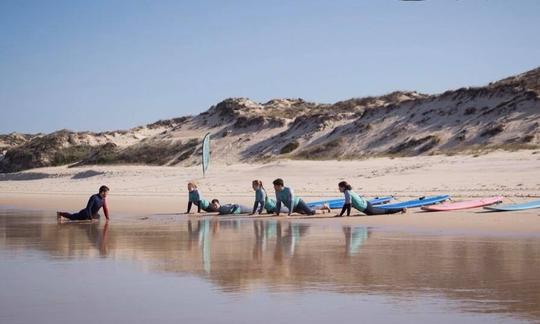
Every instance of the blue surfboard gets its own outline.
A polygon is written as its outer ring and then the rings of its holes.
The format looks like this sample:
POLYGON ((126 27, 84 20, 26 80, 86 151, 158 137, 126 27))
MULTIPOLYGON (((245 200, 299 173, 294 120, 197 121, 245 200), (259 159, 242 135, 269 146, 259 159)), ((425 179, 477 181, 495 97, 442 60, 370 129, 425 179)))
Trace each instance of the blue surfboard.
POLYGON ((529 209, 540 208, 540 200, 535 200, 537 201, 531 201, 526 203, 512 204, 506 204, 496 205, 485 207, 484 208, 484 209, 494 211, 516 211, 525 210, 529 209))
MULTIPOLYGON (((316 206, 320 206, 324 204, 328 204, 331 209, 337 209, 342 208, 343 205, 345 201, 344 198, 332 198, 334 199, 329 199, 316 201, 307 203, 307 205, 311 208, 315 208, 316 206)), ((387 196, 383 197, 377 197, 368 201, 373 205, 377 205, 389 202, 393 199, 393 196, 387 196)))
POLYGON ((449 195, 439 195, 437 196, 422 197, 417 199, 397 203, 381 205, 377 207, 384 208, 412 208, 430 205, 438 203, 446 200, 450 198, 449 195))

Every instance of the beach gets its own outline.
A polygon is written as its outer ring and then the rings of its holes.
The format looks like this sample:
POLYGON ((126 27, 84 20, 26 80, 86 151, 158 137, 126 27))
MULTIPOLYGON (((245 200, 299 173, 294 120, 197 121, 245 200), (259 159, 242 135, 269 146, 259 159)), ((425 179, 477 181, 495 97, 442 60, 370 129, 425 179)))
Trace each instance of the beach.
MULTIPOLYGON (((84 207, 89 196, 97 191, 99 185, 106 184, 111 188, 108 200, 113 222, 124 221, 154 223, 173 222, 187 210, 187 181, 194 180, 198 182, 200 191, 207 200, 217 198, 223 203, 239 203, 252 207, 254 195, 250 180, 257 179, 262 180, 270 195, 274 193, 271 182, 278 177, 285 179, 285 184, 293 188, 297 195, 307 201, 342 197, 337 188, 337 182, 345 180, 352 184, 355 191, 368 198, 380 196, 393 195, 400 201, 431 195, 448 194, 455 201, 500 195, 505 196, 504 203, 522 202, 539 199, 540 195, 540 154, 532 149, 513 152, 497 151, 481 155, 442 155, 394 158, 379 158, 350 161, 315 161, 281 160, 264 164, 212 164, 204 178, 200 166, 186 167, 157 167, 132 165, 41 168, 13 174, 5 174, 0 177, 0 205, 8 208, 53 211, 60 210, 75 211, 84 207)), ((339 211, 329 214, 310 217, 293 215, 290 220, 325 222, 399 228, 411 228, 447 231, 473 231, 507 233, 536 233, 540 231, 540 209, 534 209, 518 212, 486 212, 480 208, 449 212, 423 212, 416 207, 403 214, 366 217, 330 218, 339 211)), ((362 215, 354 210, 352 215, 362 215)))

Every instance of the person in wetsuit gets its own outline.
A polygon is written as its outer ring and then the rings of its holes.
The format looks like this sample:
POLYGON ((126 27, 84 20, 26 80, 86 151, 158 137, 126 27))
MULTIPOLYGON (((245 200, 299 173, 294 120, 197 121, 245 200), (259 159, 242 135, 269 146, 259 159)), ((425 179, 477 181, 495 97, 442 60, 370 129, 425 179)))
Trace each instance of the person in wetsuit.
POLYGON ((217 211, 219 215, 240 214, 246 214, 250 212, 252 210, 248 207, 243 205, 237 204, 229 204, 221 205, 218 199, 213 199, 211 203, 213 209, 217 211))
POLYGON ((198 190, 197 184, 193 181, 188 183, 188 193, 189 191, 188 200, 188 208, 186 214, 189 214, 191 211, 192 205, 197 205, 197 213, 201 213, 201 209, 207 212, 214 212, 218 211, 214 209, 208 200, 204 199, 198 190))
POLYGON ((338 182, 339 191, 343 193, 345 198, 345 201, 340 214, 335 217, 342 217, 346 211, 348 216, 350 216, 351 209, 352 207, 367 215, 376 215, 401 213, 405 213, 407 209, 403 208, 386 208, 376 207, 359 195, 352 190, 352 186, 345 181, 338 182))
POLYGON ((76 213, 61 212, 57 212, 57 218, 60 222, 63 218, 71 220, 92 220, 97 219, 99 220, 100 216, 98 212, 102 207, 107 221, 109 220, 109 213, 106 198, 110 189, 104 185, 99 188, 99 192, 91 196, 88 201, 86 208, 83 209, 76 213))
POLYGON ((274 213, 279 216, 281 209, 283 203, 288 210, 288 216, 291 216, 291 212, 308 215, 314 215, 319 213, 332 212, 327 204, 322 205, 319 210, 319 208, 311 209, 304 201, 304 200, 296 196, 291 188, 284 186, 284 181, 279 178, 275 180, 274 179, 273 183, 276 195, 276 208, 274 213))

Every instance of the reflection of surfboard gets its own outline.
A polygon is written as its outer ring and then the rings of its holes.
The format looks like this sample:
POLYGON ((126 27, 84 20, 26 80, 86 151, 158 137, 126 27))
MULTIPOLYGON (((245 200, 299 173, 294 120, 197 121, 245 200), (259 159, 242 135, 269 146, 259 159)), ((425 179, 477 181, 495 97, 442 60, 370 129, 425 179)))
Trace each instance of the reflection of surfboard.
POLYGON ((380 205, 377 207, 384 208, 412 208, 430 205, 438 203, 446 200, 450 198, 449 195, 440 195, 436 196, 423 197, 416 199, 392 204, 380 205))
POLYGON ((474 208, 486 206, 494 204, 499 203, 503 200, 503 196, 495 196, 497 197, 492 197, 480 199, 466 201, 456 202, 447 202, 440 204, 422 207, 423 210, 430 211, 448 211, 474 208))
POLYGON ((526 203, 514 204, 497 205, 495 206, 484 207, 484 209, 494 211, 516 211, 525 210, 529 209, 540 208, 540 200, 535 200, 537 201, 531 201, 526 203))
MULTIPOLYGON (((318 207, 316 206, 321 206, 326 203, 328 204, 331 209, 337 209, 342 208, 343 205, 345 201, 344 198, 336 198, 332 199, 322 200, 307 203, 308 207, 313 208, 318 207)), ((383 197, 377 197, 370 200, 367 200, 373 205, 377 205, 386 203, 392 200, 394 198, 391 196, 387 196, 383 197)))

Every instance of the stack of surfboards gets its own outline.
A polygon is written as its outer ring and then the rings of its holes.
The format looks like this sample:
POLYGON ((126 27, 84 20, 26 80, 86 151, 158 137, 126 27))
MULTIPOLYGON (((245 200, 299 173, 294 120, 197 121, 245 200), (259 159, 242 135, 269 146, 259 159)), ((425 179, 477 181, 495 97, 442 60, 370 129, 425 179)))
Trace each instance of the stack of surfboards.
MULTIPOLYGON (((504 196, 498 196, 455 202, 444 202, 451 197, 448 195, 439 195, 435 196, 421 197, 416 199, 394 203, 389 203, 393 198, 393 196, 377 197, 368 201, 373 205, 376 205, 381 208, 413 208, 420 207, 425 211, 450 211, 483 207, 487 210, 494 211, 515 211, 526 210, 536 208, 540 208, 540 200, 532 201, 524 203, 514 204, 501 204, 504 196)), ((308 203, 308 206, 313 208, 327 203, 331 209, 337 209, 342 207, 344 203, 344 198, 332 198, 334 199, 321 200, 308 203)))

